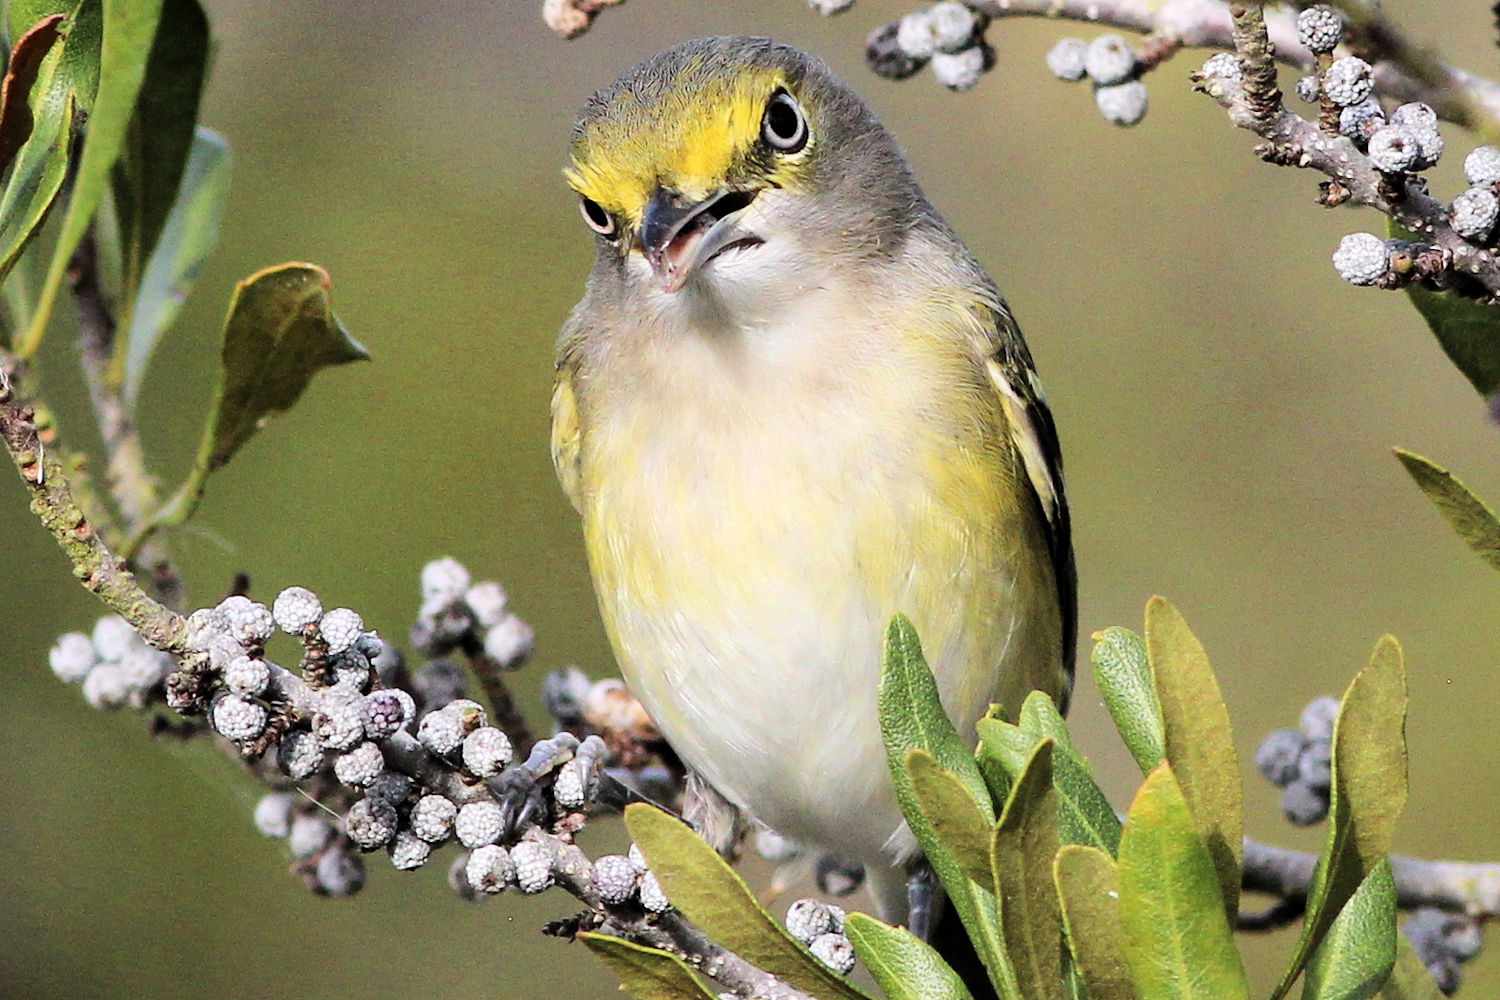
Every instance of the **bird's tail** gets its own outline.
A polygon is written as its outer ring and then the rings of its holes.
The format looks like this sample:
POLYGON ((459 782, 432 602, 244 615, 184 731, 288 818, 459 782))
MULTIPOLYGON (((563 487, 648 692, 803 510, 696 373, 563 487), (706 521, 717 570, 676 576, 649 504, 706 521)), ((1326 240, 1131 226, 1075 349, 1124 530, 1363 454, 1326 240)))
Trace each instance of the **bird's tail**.
POLYGON ((999 1000, 982 962, 972 944, 955 907, 951 905, 943 905, 931 933, 930 943, 953 969, 968 988, 974 1000, 999 1000))

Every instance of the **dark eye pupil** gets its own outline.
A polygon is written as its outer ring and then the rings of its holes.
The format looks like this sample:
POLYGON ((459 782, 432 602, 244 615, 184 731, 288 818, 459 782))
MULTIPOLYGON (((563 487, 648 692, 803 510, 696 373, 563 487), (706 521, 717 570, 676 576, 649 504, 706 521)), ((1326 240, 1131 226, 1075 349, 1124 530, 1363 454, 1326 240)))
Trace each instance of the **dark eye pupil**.
POLYGON ((797 112, 785 97, 776 97, 767 110, 766 119, 767 127, 775 137, 787 142, 795 139, 800 127, 800 119, 797 112))
POLYGON ((613 221, 609 214, 596 202, 591 199, 583 198, 581 204, 586 220, 593 228, 602 233, 608 234, 613 228, 613 221))

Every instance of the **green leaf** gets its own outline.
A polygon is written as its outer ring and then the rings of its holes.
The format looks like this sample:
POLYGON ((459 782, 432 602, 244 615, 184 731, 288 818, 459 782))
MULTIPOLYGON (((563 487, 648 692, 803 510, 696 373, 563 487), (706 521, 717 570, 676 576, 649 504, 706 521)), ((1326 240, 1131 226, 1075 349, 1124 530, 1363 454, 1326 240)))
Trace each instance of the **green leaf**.
MULTIPOLYGON (((72 186, 72 192, 32 322, 18 346, 18 353, 25 358, 35 354, 47 326, 69 262, 92 220, 106 189, 111 169, 121 153, 162 10, 162 0, 103 0, 103 34, 98 60, 98 91, 88 118, 84 144, 72 186)), ((63 49, 63 63, 66 68, 74 40, 72 33, 63 49)))
POLYGON ((1397 902, 1396 889, 1389 861, 1381 860, 1344 906, 1307 966, 1303 1000, 1369 1000, 1379 992, 1390 977, 1396 960, 1397 929, 1396 924, 1397 902))
POLYGON ((916 795, 905 763, 911 750, 923 750, 961 782, 988 824, 994 821, 993 805, 977 764, 942 708, 935 680, 923 656, 916 630, 904 616, 896 615, 889 624, 885 641, 882 674, 877 696, 879 721, 893 784, 901 810, 935 874, 942 883, 998 993, 1007 1000, 1021 1000, 1001 935, 999 903, 988 886, 974 882, 931 824, 916 795))
POLYGON ((1127 748, 1144 774, 1148 773, 1165 759, 1165 736, 1164 725, 1144 641, 1130 629, 1112 626, 1093 635, 1095 643, 1091 657, 1095 680, 1114 723, 1127 748))
POLYGON ((1204 649, 1177 609, 1162 597, 1153 597, 1146 606, 1146 646, 1165 728, 1166 759, 1188 803, 1218 873, 1226 913, 1232 922, 1238 913, 1243 847, 1243 809, 1241 780, 1228 712, 1204 649))
POLYGON ((1145 1000, 1248 1000, 1249 989, 1244 968, 1236 951, 1215 864, 1169 763, 1150 772, 1133 802, 1122 835, 1119 860, 1120 912, 1127 962, 1137 995, 1145 1000))
POLYGON ((864 914, 852 912, 845 921, 845 932, 861 961, 889 1000, 973 1000, 970 992, 958 976, 934 949, 903 928, 892 927, 864 914))
POLYGON ((1051 738, 1057 746, 1068 749, 1076 754, 1065 721, 1049 694, 1035 689, 1024 700, 1018 721, 1020 728, 1036 739, 1051 738))
POLYGON ((29 29, 16 43, 6 64, 3 81, 0 85, 0 173, 7 168, 32 132, 34 121, 30 104, 30 95, 46 56, 60 37, 64 15, 59 13, 44 18, 29 29))
POLYGON ((1095 848, 1078 845, 1064 845, 1053 862, 1053 874, 1060 900, 1063 924, 1072 961, 1087 987, 1089 1000, 1136 1000, 1124 954, 1124 941, 1120 923, 1119 880, 1115 863, 1107 854, 1095 848))
POLYGON ((148 535, 160 527, 181 524, 192 515, 202 497, 209 475, 224 465, 273 415, 288 410, 300 397, 315 374, 327 367, 368 359, 368 352, 348 334, 331 310, 331 282, 326 271, 312 264, 291 263, 265 269, 239 282, 231 299, 223 339, 221 370, 204 435, 193 468, 185 482, 126 545, 123 554, 128 559, 148 535))
POLYGON ((1057 807, 1052 775, 1053 743, 1049 737, 1038 744, 1013 788, 990 842, 990 856, 996 892, 1001 901, 1002 932, 1021 994, 1027 1000, 1064 1000, 1061 958, 1061 917, 1057 893, 1051 875, 1052 861, 1058 849, 1057 807))
POLYGON ((203 264, 217 242, 220 222, 228 193, 231 161, 227 144, 207 128, 198 130, 182 181, 178 200, 173 206, 140 283, 125 340, 123 397, 127 407, 135 408, 152 353, 164 333, 172 326, 197 278, 203 264))
POLYGON ((1397 448, 1394 453, 1423 492, 1468 546, 1493 568, 1500 569, 1500 521, 1489 507, 1448 471, 1422 456, 1397 448))
POLYGON ((674 906, 715 941, 765 971, 814 996, 855 1000, 866 996, 851 983, 822 964, 780 927, 734 870, 688 826, 664 811, 645 804, 634 804, 626 808, 625 823, 674 906))
MULTIPOLYGON (((1449 359, 1482 395, 1488 396, 1500 388, 1500 311, 1450 291, 1437 292, 1413 283, 1406 288, 1410 299, 1437 339, 1440 346, 1449 359)), ((1413 234, 1391 220, 1388 225, 1391 236, 1401 239, 1413 239, 1413 234)))
POLYGON ((0 198, 0 282, 4 282, 27 247, 41 229, 48 213, 66 178, 75 111, 73 94, 60 93, 53 104, 52 95, 37 109, 35 126, 30 137, 20 150, 0 198))
POLYGON ((7 12, 10 39, 18 39, 34 24, 54 14, 67 14, 65 40, 60 61, 55 66, 55 78, 47 74, 43 87, 55 87, 57 100, 61 100, 65 91, 73 91, 77 111, 85 116, 93 111, 100 78, 100 63, 103 28, 103 10, 101 0, 10 0, 7 12))
POLYGON ((594 932, 580 932, 577 937, 596 955, 600 957, 620 981, 624 990, 637 1000, 716 1000, 718 993, 707 988, 681 959, 668 952, 639 945, 618 937, 594 932))
POLYGON ((1379 994, 1382 1000, 1445 1000, 1432 975, 1425 966, 1406 937, 1398 932, 1396 947, 1396 961, 1390 977, 1379 994))
POLYGON ((1101 849, 1112 857, 1118 853, 1121 825, 1118 815, 1081 760, 1074 752, 1060 746, 1053 754, 1053 777, 1058 796, 1058 818, 1060 839, 1064 843, 1085 845, 1101 849))
MULTIPOLYGON (((881 727, 893 773, 904 770, 905 754, 914 747, 929 752, 941 767, 953 773, 964 786, 989 823, 995 818, 987 787, 979 773, 970 748, 958 734, 942 705, 935 680, 926 662, 915 628, 905 616, 897 614, 889 623, 883 653, 883 669, 878 691, 878 707, 881 727)), ((899 794, 906 782, 900 781, 897 789, 899 794)))
POLYGON ((906 768, 919 805, 938 838, 945 844, 970 879, 983 884, 991 879, 990 858, 991 821, 983 816, 964 785, 955 775, 943 769, 927 751, 915 747, 907 755, 906 768))
MULTIPOLYGON (((152 44, 139 97, 127 129, 123 152, 111 175, 114 204, 120 226, 120 303, 116 320, 120 328, 133 328, 137 291, 171 214, 183 214, 178 204, 194 196, 187 180, 191 157, 201 157, 201 140, 194 136, 199 100, 207 69, 209 38, 208 22, 197 0, 164 0, 160 29, 152 44)), ((125 363, 124 350, 116 354, 114 376, 118 381, 125 363)), ((223 143, 219 141, 215 147, 222 161, 223 143)), ((204 249, 212 246, 217 232, 204 249)))
POLYGON ((1274 1000, 1284 997, 1346 902, 1390 851, 1396 824, 1407 799, 1406 676, 1401 647, 1392 636, 1384 636, 1377 644, 1369 665, 1360 671, 1343 696, 1333 736, 1330 808, 1325 846, 1311 886, 1302 931, 1288 969, 1273 995, 1274 1000))
MULTIPOLYGON (((1108 799, 1094 781, 1086 765, 1076 751, 1060 744, 1055 747, 1052 759, 1054 786, 1058 794, 1058 817, 1060 838, 1065 843, 1079 843, 1097 847, 1114 856, 1118 850, 1120 821, 1108 799)), ((980 737, 978 757, 982 773, 997 775, 991 782, 993 788, 1003 779, 1006 789, 1018 777, 1039 740, 1017 726, 994 719, 981 719, 977 727, 980 737)))

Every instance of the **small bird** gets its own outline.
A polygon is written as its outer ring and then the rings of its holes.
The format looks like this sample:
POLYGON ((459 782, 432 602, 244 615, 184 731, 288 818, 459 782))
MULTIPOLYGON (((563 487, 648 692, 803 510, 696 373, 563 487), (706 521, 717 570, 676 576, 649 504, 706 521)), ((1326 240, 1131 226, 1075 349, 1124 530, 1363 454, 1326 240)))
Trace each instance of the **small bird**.
POLYGON ((733 818, 747 814, 799 842, 864 864, 882 917, 905 919, 909 875, 921 857, 892 792, 875 703, 885 627, 896 612, 909 616, 921 636, 946 709, 966 738, 992 701, 1014 707, 1034 688, 1065 704, 1071 686, 1076 628, 1076 577, 1057 433, 1024 340, 998 288, 923 194, 896 142, 861 99, 811 55, 764 38, 723 37, 689 41, 643 62, 589 100, 575 126, 567 176, 597 249, 587 289, 561 330, 552 408, 552 455, 560 482, 579 514, 603 622, 627 683, 691 771, 692 812, 710 842, 732 836, 733 818))

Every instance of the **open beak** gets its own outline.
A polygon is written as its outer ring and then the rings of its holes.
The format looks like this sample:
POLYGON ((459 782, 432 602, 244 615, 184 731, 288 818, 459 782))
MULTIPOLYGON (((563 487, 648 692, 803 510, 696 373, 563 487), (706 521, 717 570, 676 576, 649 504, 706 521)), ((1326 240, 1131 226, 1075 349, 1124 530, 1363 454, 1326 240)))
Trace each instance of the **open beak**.
POLYGON ((669 189, 658 189, 646 206, 639 232, 640 246, 666 292, 676 292, 704 265, 725 251, 759 244, 764 241, 737 223, 755 197, 755 192, 723 190, 697 203, 685 203, 681 197, 669 189))

